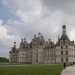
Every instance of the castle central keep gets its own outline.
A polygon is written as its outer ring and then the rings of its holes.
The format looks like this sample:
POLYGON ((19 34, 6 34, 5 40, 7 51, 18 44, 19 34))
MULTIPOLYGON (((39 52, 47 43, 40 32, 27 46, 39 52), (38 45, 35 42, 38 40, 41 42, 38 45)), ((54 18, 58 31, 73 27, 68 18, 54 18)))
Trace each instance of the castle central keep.
POLYGON ((74 41, 70 41, 69 37, 67 35, 66 29, 66 25, 63 25, 62 28, 62 34, 60 38, 58 38, 58 40, 55 45, 54 42, 49 39, 48 40, 48 41, 45 40, 43 35, 40 33, 38 33, 37 37, 35 34, 34 36, 30 43, 27 42, 26 39, 21 39, 20 45, 19 48, 16 48, 16 42, 14 42, 14 46, 12 48, 10 52, 9 50, 9 61, 10 63, 21 64, 56 64, 67 63, 71 63, 75 62, 75 46, 74 41))

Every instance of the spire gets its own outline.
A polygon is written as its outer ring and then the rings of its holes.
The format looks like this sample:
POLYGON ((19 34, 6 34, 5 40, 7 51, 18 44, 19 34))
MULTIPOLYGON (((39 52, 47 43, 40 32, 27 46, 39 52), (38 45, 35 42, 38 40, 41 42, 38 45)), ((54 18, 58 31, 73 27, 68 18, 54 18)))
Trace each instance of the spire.
POLYGON ((63 25, 62 28, 63 29, 62 32, 61 40, 68 40, 69 42, 69 39, 66 33, 66 25, 63 25))
POLYGON ((16 42, 14 42, 14 48, 16 48, 16 42))
POLYGON ((64 25, 62 26, 63 34, 66 34, 66 25, 64 25))

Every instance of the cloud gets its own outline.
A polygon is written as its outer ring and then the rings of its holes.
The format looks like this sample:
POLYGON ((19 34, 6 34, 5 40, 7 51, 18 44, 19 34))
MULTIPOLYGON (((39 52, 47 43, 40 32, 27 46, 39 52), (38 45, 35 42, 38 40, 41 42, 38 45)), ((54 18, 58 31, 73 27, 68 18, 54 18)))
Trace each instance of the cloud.
POLYGON ((8 30, 1 24, 3 23, 1 19, 0 22, 0 39, 6 38, 7 36, 7 34, 8 30))
MULTIPOLYGON (((72 24, 70 25, 74 26, 74 19, 75 17, 73 17, 74 13, 75 10, 73 9, 75 1, 73 0, 67 0, 69 1, 65 0, 61 1, 63 0, 55 0, 57 1, 53 0, 18 0, 20 1, 16 0, 4 0, 4 4, 11 8, 10 10, 14 10, 13 11, 15 14, 16 15, 20 18, 21 23, 19 22, 20 24, 17 26, 15 22, 15 25, 13 22, 11 25, 13 24, 14 25, 9 27, 11 28, 15 26, 15 28, 17 27, 17 32, 19 32, 18 34, 22 35, 19 33, 22 32, 23 32, 23 36, 25 31, 26 33, 24 34, 30 34, 30 32, 32 33, 36 33, 40 31, 40 32, 44 33, 48 32, 48 35, 53 38, 54 37, 58 34, 55 33, 59 33, 60 29, 60 26, 64 25, 62 24, 67 24, 67 26, 69 29, 68 25, 69 26, 68 24, 72 24), (21 24, 22 22, 22 25, 19 25, 21 24), (54 28, 55 26, 55 30, 54 28)), ((71 32, 67 33, 70 34, 70 33, 71 32)))
POLYGON ((7 26, 9 25, 5 25, 3 22, 3 20, 0 20, 0 56, 7 56, 8 58, 10 48, 13 46, 13 42, 16 41, 17 41, 17 46, 20 44, 18 44, 20 40, 19 39, 19 35, 18 34, 16 35, 13 31, 13 34, 10 34, 11 30, 10 31, 8 27, 7 26))
POLYGON ((17 8, 16 9, 16 11, 14 10, 17 16, 19 16, 21 20, 22 22, 23 20, 25 27, 27 25, 28 28, 30 26, 29 30, 31 27, 32 29, 30 30, 33 30, 33 32, 39 32, 40 31, 45 32, 45 29, 46 31, 49 25, 50 30, 51 29, 53 28, 50 28, 51 27, 53 26, 51 24, 55 25, 57 21, 57 20, 61 19, 62 19, 63 14, 62 13, 62 12, 58 10, 53 12, 52 12, 46 8, 46 7, 42 5, 42 0, 18 0, 20 1, 15 0, 11 1, 7 0, 10 5, 11 3, 11 9, 13 6, 13 9, 17 8), (55 24, 53 23, 54 19, 56 20, 55 24), (15 8, 14 7, 15 5, 15 8), (58 16, 58 19, 57 18, 58 16))
POLYGON ((0 24, 0 39, 4 39, 2 38, 6 39, 2 41, 2 43, 10 45, 9 44, 9 43, 15 40, 19 43, 20 38, 25 37, 28 39, 26 40, 31 40, 34 34, 40 32, 42 32, 45 37, 46 38, 50 38, 54 40, 55 42, 57 39, 59 34, 60 36, 61 34, 61 26, 64 24, 68 25, 67 26, 67 32, 71 40, 75 40, 75 34, 74 36, 75 30, 75 20, 74 22, 75 18, 75 8, 74 10, 75 4, 74 6, 75 2, 74 0, 2 0, 3 5, 9 9, 10 13, 14 14, 16 18, 16 19, 13 20, 12 17, 5 22, 5 23, 1 21, 0 24), (18 38, 19 40, 17 40, 18 38))
POLYGON ((74 0, 43 0, 43 5, 47 7, 48 9, 53 11, 58 10, 62 11, 66 14, 73 15, 75 15, 74 12, 75 14, 75 8, 74 10, 75 2, 74 0))
MULTIPOLYGON (((41 32, 48 35, 48 37, 51 37, 55 39, 58 34, 59 34, 60 28, 63 24, 67 24, 68 27, 68 24, 72 24, 70 25, 74 26, 74 19, 73 14, 72 14, 74 10, 73 8, 75 1, 67 0, 69 1, 65 0, 61 1, 63 0, 55 0, 57 1, 53 0, 45 0, 47 1, 43 0, 18 0, 20 1, 16 0, 4 0, 4 4, 8 6, 8 8, 9 6, 11 11, 12 9, 15 14, 16 15, 20 18, 21 24, 19 21, 18 25, 19 24, 18 26, 15 22, 15 25, 12 21, 11 23, 13 24, 9 24, 14 26, 10 26, 9 27, 17 30, 18 34, 22 35, 21 34, 21 31, 23 35, 28 34, 29 34, 30 36, 29 37, 33 36, 32 35, 31 36, 30 33, 34 33, 32 34, 39 32, 41 32), (16 27, 17 27, 17 29, 16 29, 15 29, 16 27), (54 28, 55 26, 55 30, 54 28), (15 28, 13 28, 14 27, 15 27, 15 28)), ((70 34, 70 33, 71 32, 67 33, 70 34)))

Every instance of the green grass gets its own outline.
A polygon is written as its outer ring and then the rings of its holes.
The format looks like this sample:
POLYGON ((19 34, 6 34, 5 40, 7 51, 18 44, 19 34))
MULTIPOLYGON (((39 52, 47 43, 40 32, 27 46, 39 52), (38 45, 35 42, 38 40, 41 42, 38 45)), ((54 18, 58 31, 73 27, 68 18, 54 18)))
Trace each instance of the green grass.
POLYGON ((62 65, 0 65, 0 75, 60 75, 61 71, 62 71, 63 67, 62 65))

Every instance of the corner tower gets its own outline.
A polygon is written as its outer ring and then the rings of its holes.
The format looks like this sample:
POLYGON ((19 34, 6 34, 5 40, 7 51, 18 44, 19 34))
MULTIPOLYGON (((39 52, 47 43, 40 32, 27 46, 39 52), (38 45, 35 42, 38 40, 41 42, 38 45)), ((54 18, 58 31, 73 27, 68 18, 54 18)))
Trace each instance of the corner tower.
POLYGON ((66 41, 64 40, 70 41, 68 35, 67 37, 66 29, 66 25, 63 25, 62 28, 62 35, 60 39, 61 40, 66 41))

